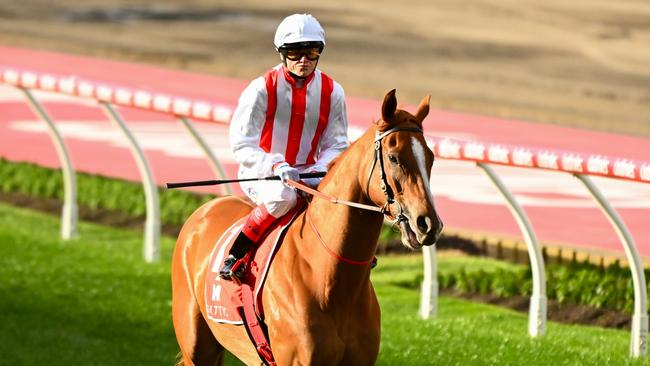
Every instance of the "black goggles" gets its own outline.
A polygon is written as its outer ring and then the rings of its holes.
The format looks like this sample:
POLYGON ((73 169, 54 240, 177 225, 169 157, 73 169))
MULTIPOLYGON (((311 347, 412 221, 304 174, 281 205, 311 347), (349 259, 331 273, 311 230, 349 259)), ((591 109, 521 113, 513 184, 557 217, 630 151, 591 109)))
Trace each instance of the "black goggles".
POLYGON ((304 55, 308 60, 313 61, 319 59, 321 52, 321 48, 317 47, 310 48, 300 48, 280 49, 281 53, 289 60, 294 61, 299 61, 304 55))

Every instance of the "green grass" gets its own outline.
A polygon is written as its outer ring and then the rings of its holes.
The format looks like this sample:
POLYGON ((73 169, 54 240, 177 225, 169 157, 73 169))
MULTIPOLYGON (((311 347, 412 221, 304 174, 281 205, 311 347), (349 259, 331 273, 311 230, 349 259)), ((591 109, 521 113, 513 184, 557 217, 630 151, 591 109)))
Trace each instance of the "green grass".
POLYGON ((23 210, 0 206, 0 313, 4 317, 0 334, 0 363, 24 365, 83 365, 102 364, 163 365, 172 364, 176 352, 173 332, 170 322, 170 300, 169 259, 173 241, 167 237, 162 242, 163 261, 150 265, 143 263, 141 254, 142 234, 86 224, 81 224, 81 239, 65 242, 58 238, 58 221, 52 217, 23 210))
MULTIPOLYGON (((77 204, 92 209, 106 209, 118 211, 132 218, 144 217, 146 210, 146 202, 144 198, 144 191, 141 183, 129 181, 81 172, 77 172, 77 204)), ((0 156, 0 192, 25 194, 34 198, 50 198, 63 201, 63 179, 61 170, 42 167, 32 163, 7 161, 0 156)), ((181 225, 184 221, 198 206, 215 196, 207 194, 199 194, 183 190, 164 190, 159 187, 160 217, 162 223, 181 225)))
MULTIPOLYGON (((382 307, 382 341, 379 365, 551 365, 647 365, 647 359, 632 360, 628 357, 630 332, 594 327, 548 323, 546 337, 533 339, 527 336, 527 315, 503 308, 441 296, 438 305, 438 316, 433 320, 423 321, 416 316, 419 302, 419 293, 411 289, 412 279, 421 275, 422 257, 382 258, 372 278, 382 307)), ((438 271, 445 272, 467 266, 478 267, 487 271, 514 265, 484 258, 450 257, 438 257, 438 271)))
MULTIPOLYGON (((144 264, 141 253, 142 233, 80 223, 80 239, 69 241, 59 240, 58 218, 0 204, 0 365, 172 365, 177 351, 171 320, 169 267, 173 238, 162 239, 162 261, 154 264, 144 264)), ((381 257, 373 278, 382 307, 382 342, 378 365, 643 365, 646 360, 633 362, 628 358, 629 332, 591 327, 549 324, 546 337, 531 340, 527 335, 527 315, 496 307, 445 297, 440 298, 438 318, 422 322, 417 316, 419 293, 405 285, 422 273, 420 256, 381 257)), ((482 266, 487 270, 503 264, 489 260, 439 257, 439 270, 446 271, 465 266, 482 266)), ((228 365, 238 364, 230 359, 228 365)))

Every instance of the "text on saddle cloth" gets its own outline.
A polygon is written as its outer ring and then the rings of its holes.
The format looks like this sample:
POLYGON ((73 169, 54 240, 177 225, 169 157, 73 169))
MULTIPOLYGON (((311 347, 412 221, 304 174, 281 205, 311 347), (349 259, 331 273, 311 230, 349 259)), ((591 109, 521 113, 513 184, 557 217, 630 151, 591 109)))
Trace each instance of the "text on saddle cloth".
MULTIPOLYGON (((228 281, 219 277, 219 271, 228 252, 245 223, 246 217, 243 217, 232 225, 218 240, 211 254, 206 278, 205 291, 206 312, 209 319, 216 322, 242 325, 243 321, 237 308, 243 307, 241 289, 240 285, 232 281, 228 281)), ((286 230, 302 210, 294 209, 277 221, 275 226, 258 247, 248 265, 250 276, 246 276, 247 283, 254 289, 255 303, 255 312, 261 320, 264 316, 261 298, 263 286, 274 255, 280 247, 282 239, 286 230)))

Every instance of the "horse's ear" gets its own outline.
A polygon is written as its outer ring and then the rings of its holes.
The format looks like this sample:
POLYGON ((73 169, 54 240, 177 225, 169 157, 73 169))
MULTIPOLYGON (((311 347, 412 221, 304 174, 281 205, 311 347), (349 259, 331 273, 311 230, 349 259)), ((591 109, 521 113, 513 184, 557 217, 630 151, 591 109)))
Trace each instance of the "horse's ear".
POLYGON ((415 116, 417 121, 418 121, 421 125, 424 119, 428 114, 429 113, 430 95, 424 97, 421 101, 419 105, 415 116))
POLYGON ((393 89, 386 94, 383 102, 382 109, 382 118, 386 123, 392 121, 394 115, 397 107, 397 101, 395 95, 396 91, 397 90, 393 89))

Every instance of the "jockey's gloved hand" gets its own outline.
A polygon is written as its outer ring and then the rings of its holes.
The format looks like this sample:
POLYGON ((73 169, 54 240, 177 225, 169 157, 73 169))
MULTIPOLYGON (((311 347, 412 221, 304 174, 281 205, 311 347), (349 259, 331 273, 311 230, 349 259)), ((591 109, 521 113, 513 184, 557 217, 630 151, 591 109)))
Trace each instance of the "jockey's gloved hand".
POLYGON ((298 170, 292 167, 288 163, 284 162, 279 164, 275 167, 273 171, 274 175, 279 176, 282 182, 286 184, 288 180, 299 181, 300 177, 298 170))

